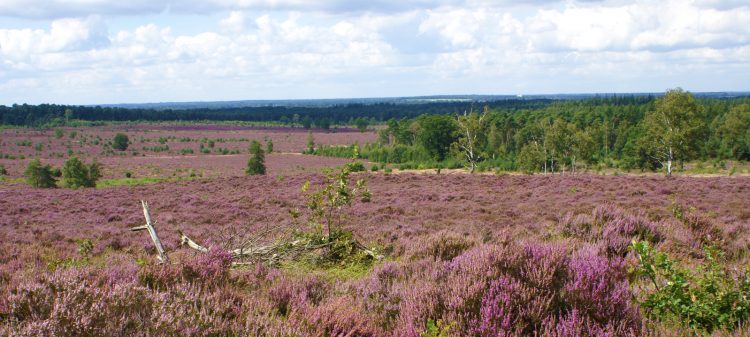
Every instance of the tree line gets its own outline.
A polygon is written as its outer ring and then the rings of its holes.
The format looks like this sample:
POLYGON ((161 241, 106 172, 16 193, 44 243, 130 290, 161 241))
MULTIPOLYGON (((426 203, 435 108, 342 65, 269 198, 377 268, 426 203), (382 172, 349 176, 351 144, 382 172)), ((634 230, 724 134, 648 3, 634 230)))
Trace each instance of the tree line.
MULTIPOLYGON (((602 166, 626 169, 656 170, 663 169, 670 175, 674 164, 692 160, 723 159, 750 160, 750 98, 721 99, 709 98, 697 98, 691 93, 678 88, 667 91, 662 97, 625 101, 602 99, 558 101, 537 109, 521 109, 513 111, 485 106, 481 112, 467 107, 464 113, 449 115, 422 115, 415 118, 390 119, 386 123, 386 127, 380 130, 378 143, 362 145, 359 155, 372 161, 403 164, 421 167, 462 167, 489 169, 520 170, 528 172, 564 172, 583 167, 602 166)), ((318 147, 316 154, 351 157, 351 148, 318 147)))
MULTIPOLYGON (((398 104, 393 103, 357 104, 348 104, 323 107, 273 106, 252 107, 177 109, 133 109, 113 107, 56 105, 52 104, 31 105, 25 104, 6 106, 0 105, 0 124, 13 126, 46 127, 61 125, 75 121, 224 121, 273 122, 285 125, 309 128, 314 127, 327 129, 333 125, 365 125, 384 121, 395 118, 413 118, 423 114, 451 114, 465 109, 466 103, 458 102, 437 102, 433 103, 398 104)), ((487 102, 492 108, 510 110, 542 108, 552 103, 551 99, 510 99, 487 102)))

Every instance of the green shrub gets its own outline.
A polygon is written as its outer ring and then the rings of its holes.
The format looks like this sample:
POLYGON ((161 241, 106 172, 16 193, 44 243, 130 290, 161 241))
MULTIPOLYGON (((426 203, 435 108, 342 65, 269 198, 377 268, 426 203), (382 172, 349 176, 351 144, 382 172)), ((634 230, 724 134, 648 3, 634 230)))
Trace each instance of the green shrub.
POLYGON ((100 169, 100 165, 95 161, 91 164, 87 166, 76 157, 71 157, 65 161, 62 171, 64 186, 69 188, 92 187, 96 187, 96 182, 101 176, 100 169))
POLYGON ((353 161, 351 162, 346 164, 346 166, 350 173, 351 172, 362 172, 366 170, 364 164, 358 161, 353 161))
POLYGON ((54 134, 55 138, 60 139, 64 136, 64 133, 62 129, 57 128, 54 130, 54 134))
POLYGON ((246 170, 246 175, 262 175, 266 173, 266 169, 264 161, 264 153, 259 142, 253 140, 250 145, 250 150, 251 156, 248 162, 246 170))
POLYGON ((112 148, 116 150, 123 151, 127 149, 129 144, 129 141, 128 136, 122 133, 117 133, 114 137, 112 141, 112 148))
POLYGON ((664 253, 658 252, 645 241, 635 242, 630 247, 637 254, 638 260, 636 274, 651 283, 652 287, 646 289, 640 304, 652 318, 664 321, 676 321, 686 325, 698 335, 710 334, 718 329, 734 330, 745 324, 750 316, 750 282, 746 274, 738 277, 729 274, 722 263, 723 255, 721 251, 712 246, 704 246, 705 262, 696 268, 687 268, 679 266, 664 253))
POLYGON ((30 162, 25 171, 24 175, 28 184, 34 187, 39 188, 52 188, 56 187, 56 181, 53 175, 52 169, 50 165, 42 165, 39 159, 35 159, 30 162))
POLYGON ((421 333, 421 337, 446 337, 451 336, 450 331, 454 324, 446 323, 441 320, 436 321, 429 319, 426 325, 425 331, 421 333))
POLYGON ((4 165, 0 165, 0 176, 4 176, 8 174, 7 170, 4 165))

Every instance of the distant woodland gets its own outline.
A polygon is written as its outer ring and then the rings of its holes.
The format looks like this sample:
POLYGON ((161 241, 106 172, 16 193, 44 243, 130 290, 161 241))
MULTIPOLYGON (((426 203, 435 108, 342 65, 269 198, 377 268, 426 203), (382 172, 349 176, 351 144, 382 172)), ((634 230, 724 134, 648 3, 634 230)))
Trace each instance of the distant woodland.
POLYGON ((226 121, 267 122, 295 127, 328 129, 336 126, 354 125, 364 131, 378 123, 379 142, 371 144, 361 144, 357 147, 311 147, 308 152, 321 155, 347 157, 354 155, 376 162, 402 164, 408 167, 454 167, 469 166, 483 170, 521 170, 529 172, 562 172, 597 166, 649 170, 666 169, 670 174, 673 166, 692 160, 750 160, 750 97, 725 98, 697 97, 681 89, 674 89, 659 97, 631 95, 560 100, 550 99, 510 99, 482 102, 442 102, 411 104, 378 103, 372 104, 352 104, 318 107, 283 106, 182 109, 128 109, 124 108, 52 105, 26 105, 0 106, 0 119, 5 126, 48 127, 86 122, 188 121, 226 121))

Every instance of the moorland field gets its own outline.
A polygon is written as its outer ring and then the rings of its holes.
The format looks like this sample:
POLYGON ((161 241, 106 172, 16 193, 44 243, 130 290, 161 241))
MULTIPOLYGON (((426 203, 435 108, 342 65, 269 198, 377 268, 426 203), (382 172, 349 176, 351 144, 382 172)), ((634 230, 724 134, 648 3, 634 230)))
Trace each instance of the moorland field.
MULTIPOLYGON (((685 157, 675 163, 675 173, 667 178, 660 163, 634 147, 616 155, 614 142, 588 157, 548 155, 546 143, 532 133, 574 129, 551 120, 529 122, 529 135, 500 137, 509 143, 525 139, 526 144, 504 152, 530 156, 527 170, 487 168, 482 163, 506 164, 501 157, 473 158, 463 154, 461 137, 439 149, 445 158, 431 157, 423 136, 429 126, 449 125, 458 129, 479 115, 441 117, 375 121, 319 127, 275 123, 161 122, 97 123, 62 122, 55 125, 13 125, 0 129, 0 212, 0 336, 713 336, 747 336, 750 313, 750 182, 742 150, 716 136, 728 157, 685 157), (29 167, 34 161, 63 170, 49 188, 35 188, 29 167), (162 262, 150 234, 130 229, 146 224, 141 200, 148 202, 150 217, 167 254, 162 262), (99 165, 83 166, 93 185, 74 185, 72 158, 99 165), (472 175, 463 159, 481 161, 472 175), (383 153, 408 159, 379 161, 383 153), (118 144, 118 133, 128 137, 124 144, 118 144), (249 169, 260 162, 263 172, 249 169)), ((645 127, 622 131, 638 140, 645 127)), ((571 137, 592 130, 582 127, 570 132, 571 137)), ((708 145, 695 152, 712 154, 708 145)), ((654 109, 651 100, 642 109, 654 109)))

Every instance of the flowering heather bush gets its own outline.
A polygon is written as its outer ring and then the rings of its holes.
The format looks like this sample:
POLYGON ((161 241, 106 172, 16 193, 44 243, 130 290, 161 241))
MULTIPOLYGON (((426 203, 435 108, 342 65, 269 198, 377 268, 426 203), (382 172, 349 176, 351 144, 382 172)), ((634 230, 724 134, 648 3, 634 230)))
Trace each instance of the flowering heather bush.
MULTIPOLYGON (((0 185, 0 335, 161 336, 499 336, 679 336, 693 333, 680 319, 660 320, 642 312, 634 298, 648 294, 647 282, 628 273, 637 257, 625 248, 635 238, 672 255, 674 263, 687 267, 702 265, 707 256, 695 242, 701 237, 718 244, 725 255, 721 270, 738 270, 748 265, 750 235, 746 200, 750 178, 655 178, 651 177, 427 175, 357 173, 353 178, 367 178, 373 201, 354 206, 341 226, 352 231, 361 242, 382 247, 389 254, 384 261, 367 264, 252 266, 231 269, 229 255, 217 247, 202 255, 179 247, 177 229, 182 229, 198 242, 222 242, 219 233, 232 227, 251 233, 275 224, 294 226, 288 211, 297 208, 306 213, 299 187, 304 181, 319 184, 324 178, 311 174, 277 177, 240 177, 100 189, 33 189, 26 186, 0 185), (144 223, 138 199, 150 201, 152 216, 170 256, 169 264, 155 265, 153 245, 145 234, 128 232, 128 228, 144 223), (671 210, 673 196, 696 209, 681 221, 671 210)), ((718 335, 741 335, 748 328, 724 326, 713 331, 718 335)))
POLYGON ((212 247, 207 254, 200 254, 188 261, 184 267, 184 273, 190 275, 190 277, 198 278, 205 282, 206 281, 219 281, 223 278, 227 277, 232 260, 232 254, 228 251, 219 247, 212 247))

